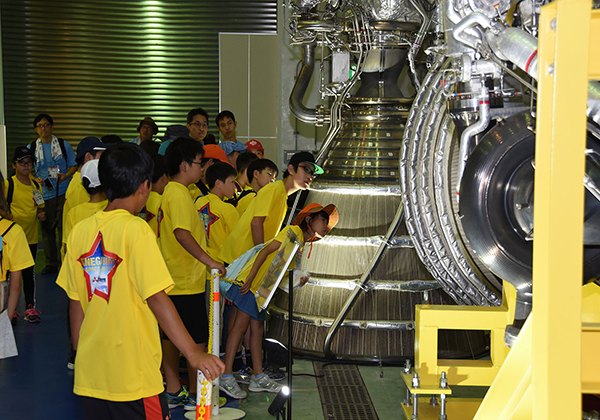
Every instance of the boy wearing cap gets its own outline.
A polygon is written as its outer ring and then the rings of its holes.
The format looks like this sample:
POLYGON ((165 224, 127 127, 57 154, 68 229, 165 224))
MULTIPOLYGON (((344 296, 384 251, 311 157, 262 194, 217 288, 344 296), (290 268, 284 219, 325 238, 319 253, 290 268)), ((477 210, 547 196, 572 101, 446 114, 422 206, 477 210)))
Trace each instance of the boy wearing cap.
POLYGON ((33 126, 40 137, 28 146, 34 152, 35 160, 35 175, 42 186, 42 191, 45 201, 46 220, 41 224, 45 255, 45 266, 41 273, 45 274, 57 272, 59 263, 59 254, 57 246, 62 245, 62 217, 65 195, 71 179, 77 168, 73 150, 69 143, 53 135, 53 118, 47 114, 38 114, 33 121, 33 126))
POLYGON ((157 139, 153 139, 153 136, 158 133, 158 127, 154 121, 151 117, 144 117, 140 122, 137 128, 139 135, 134 139, 130 142, 139 145, 145 141, 156 141, 161 142, 157 139))
MULTIPOLYGON (((298 252, 300 256, 306 241, 312 243, 324 237, 336 224, 338 220, 338 213, 336 208, 332 203, 325 207, 312 203, 305 207, 294 220, 293 224, 284 229, 273 239, 267 242, 254 256, 246 255, 230 266, 226 275, 222 280, 225 286, 221 289, 225 298, 233 303, 238 310, 229 330, 225 356, 225 369, 220 384, 220 389, 233 398, 239 399, 247 397, 246 392, 240 389, 232 373, 233 364, 236 351, 247 328, 250 323, 250 345, 254 374, 251 378, 248 389, 252 392, 265 392, 278 393, 282 387, 263 373, 262 364, 262 340, 266 311, 259 308, 256 301, 255 294, 272 264, 282 265, 286 263, 282 258, 276 259, 281 244, 286 240, 289 229, 295 234, 302 245, 298 252), (250 258, 243 266, 241 261, 250 258)), ((299 283, 300 287, 308 281, 308 277, 302 277, 299 283)), ((294 261, 299 260, 297 256, 291 263, 289 268, 294 268, 294 261)), ((255 248, 248 253, 256 252, 255 248)))
POLYGON ((307 189, 315 176, 324 172, 315 162, 314 156, 308 152, 300 152, 293 155, 284 174, 284 179, 270 184, 262 188, 241 217, 234 231, 228 238, 218 257, 228 265, 251 248, 274 238, 281 228, 287 209, 287 197, 297 191, 307 189))
POLYGON ((263 159, 264 157, 264 149, 261 143, 255 139, 251 139, 251 140, 245 143, 245 145, 247 148, 247 152, 249 152, 255 154, 259 159, 263 159))
MULTIPOLYGON (((35 158, 32 150, 26 147, 16 147, 12 162, 12 166, 16 174, 4 182, 4 192, 9 212, 13 219, 25 232, 32 258, 35 262, 37 253, 38 237, 38 220, 46 221, 45 204, 40 184, 31 178, 35 158)), ((41 312, 36 309, 36 285, 34 267, 30 266, 22 271, 23 288, 26 308, 25 319, 30 322, 41 322, 41 312)))
MULTIPOLYGON (((88 202, 90 198, 88 193, 82 184, 81 169, 84 164, 94 159, 99 159, 103 151, 107 148, 106 144, 96 137, 89 136, 81 140, 77 147, 76 161, 78 166, 75 174, 66 191, 62 222, 64 227, 66 223, 68 215, 71 209, 80 204, 88 202)), ((66 243, 66 236, 63 231, 63 239, 62 244, 66 243)), ((64 249, 61 249, 61 257, 64 257, 64 249)))
POLYGON ((65 252, 69 234, 73 227, 79 222, 104 209, 108 203, 106 196, 103 190, 99 179, 98 170, 99 159, 93 159, 84 164, 81 170, 81 176, 82 184, 90 198, 88 202, 80 204, 71 209, 68 215, 63 231, 63 241, 65 252))

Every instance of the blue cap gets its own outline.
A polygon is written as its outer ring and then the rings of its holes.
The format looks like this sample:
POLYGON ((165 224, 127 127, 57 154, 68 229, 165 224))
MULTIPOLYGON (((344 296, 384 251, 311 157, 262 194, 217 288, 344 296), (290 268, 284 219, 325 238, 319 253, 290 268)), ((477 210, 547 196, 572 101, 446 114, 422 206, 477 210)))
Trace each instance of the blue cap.
POLYGON ((226 155, 230 155, 231 153, 236 152, 236 151, 241 153, 246 151, 247 147, 240 142, 236 142, 236 143, 229 141, 223 141, 219 143, 219 146, 224 150, 226 155))
POLYGON ((96 137, 86 137, 81 140, 77 147, 77 153, 76 158, 78 159, 83 156, 87 153, 93 151, 106 150, 107 146, 106 144, 96 137))

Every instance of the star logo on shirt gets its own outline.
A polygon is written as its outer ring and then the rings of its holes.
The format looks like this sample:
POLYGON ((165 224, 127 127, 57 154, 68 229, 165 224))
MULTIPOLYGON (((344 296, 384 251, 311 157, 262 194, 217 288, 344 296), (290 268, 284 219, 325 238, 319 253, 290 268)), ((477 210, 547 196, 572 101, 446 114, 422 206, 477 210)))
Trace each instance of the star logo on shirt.
POLYGON ((98 234, 89 252, 80 256, 78 260, 82 265, 84 272, 88 294, 88 301, 91 301, 94 294, 101 298, 109 301, 112 285, 112 278, 118 266, 122 260, 118 255, 105 250, 101 231, 98 234))
POLYGON ((144 207, 138 214, 138 217, 142 218, 144 221, 149 222, 155 217, 157 216, 151 212, 146 208, 148 207, 144 207))
POLYGON ((198 211, 198 213, 203 224, 204 224, 207 240, 207 245, 210 238, 210 228, 215 222, 219 220, 219 217, 211 212, 210 207, 210 203, 208 203, 202 207, 198 211))

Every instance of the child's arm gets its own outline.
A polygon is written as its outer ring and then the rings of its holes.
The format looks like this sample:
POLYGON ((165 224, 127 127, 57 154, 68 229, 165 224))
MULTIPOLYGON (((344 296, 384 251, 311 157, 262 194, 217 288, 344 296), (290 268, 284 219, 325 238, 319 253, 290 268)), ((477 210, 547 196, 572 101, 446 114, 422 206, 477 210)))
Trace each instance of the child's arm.
POLYGON ((9 220, 13 220, 13 216, 10 212, 6 212, 0 208, 0 215, 1 217, 9 220))
POLYGON ((191 366, 202 371, 209 381, 211 381, 224 372, 225 364, 217 357, 206 353, 200 350, 187 331, 170 298, 166 295, 164 291, 160 291, 147 299, 148 305, 156 317, 160 326, 167 335, 176 348, 180 350, 189 362, 191 366))
POLYGON ((73 350, 77 350, 80 330, 83 321, 84 315, 83 309, 79 301, 70 299, 69 305, 69 314, 71 333, 73 350))
POLYGON ((215 261, 201 248, 189 231, 179 228, 174 230, 175 238, 187 252, 211 269, 215 269, 219 270, 221 275, 224 275, 226 271, 224 265, 215 261))
POLYGON ((21 282, 22 274, 21 270, 18 271, 10 272, 10 281, 9 288, 10 288, 8 301, 7 312, 9 319, 11 319, 16 309, 20 293, 21 287, 21 282))
POLYGON ((255 246, 264 243, 264 222, 267 217, 261 216, 263 217, 254 217, 251 222, 251 228, 253 241, 255 246))
POLYGON ((281 244, 279 241, 273 240, 259 252, 248 276, 243 286, 240 287, 240 294, 244 295, 249 291, 253 281, 260 268, 267 258, 269 254, 277 251, 281 244))

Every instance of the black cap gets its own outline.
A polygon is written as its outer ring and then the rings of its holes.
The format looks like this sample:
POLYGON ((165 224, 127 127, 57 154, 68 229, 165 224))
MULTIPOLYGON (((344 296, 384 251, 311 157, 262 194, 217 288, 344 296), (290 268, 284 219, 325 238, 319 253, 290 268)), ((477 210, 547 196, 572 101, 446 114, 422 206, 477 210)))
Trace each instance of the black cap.
POLYGON ((324 172, 322 168, 318 165, 317 165, 314 157, 312 153, 303 151, 304 152, 299 152, 294 154, 291 158, 288 164, 295 166, 299 166, 297 165, 304 163, 311 163, 314 167, 315 175, 323 174, 324 172))
POLYGON ((35 160, 34 152, 29 148, 24 146, 20 146, 15 149, 14 157, 13 158, 13 162, 21 161, 22 160, 26 158, 31 158, 34 162, 35 160))

